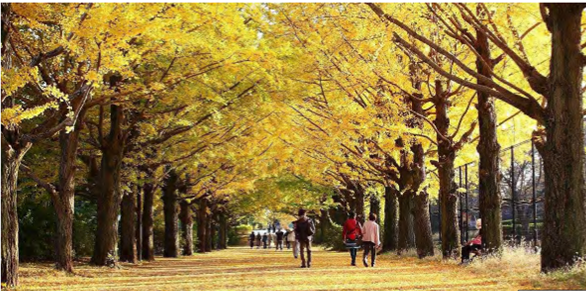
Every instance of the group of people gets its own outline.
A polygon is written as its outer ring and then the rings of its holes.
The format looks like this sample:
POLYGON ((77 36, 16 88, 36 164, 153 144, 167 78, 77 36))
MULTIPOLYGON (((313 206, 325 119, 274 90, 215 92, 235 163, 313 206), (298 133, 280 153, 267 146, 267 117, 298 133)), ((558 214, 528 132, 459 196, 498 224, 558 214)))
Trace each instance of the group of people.
POLYGON ((293 254, 295 258, 301 257, 301 268, 307 268, 311 267, 311 244, 312 238, 315 232, 315 224, 306 214, 306 210, 301 208, 298 212, 298 218, 296 221, 292 222, 293 228, 292 230, 288 229, 284 233, 280 228, 274 233, 270 233, 270 229, 263 234, 252 232, 249 237, 249 244, 252 250, 256 244, 258 250, 262 245, 265 250, 270 247, 272 240, 275 240, 275 249, 283 251, 283 240, 288 250, 289 249, 293 248, 293 254))
POLYGON ((342 234, 344 243, 347 249, 349 249, 351 257, 351 265, 356 266, 357 251, 361 246, 358 242, 360 238, 362 242, 362 247, 364 247, 363 259, 362 260, 365 267, 369 267, 368 260, 368 255, 371 254, 371 259, 370 266, 375 268, 376 250, 381 246, 380 237, 380 226, 376 222, 377 216, 373 213, 370 214, 368 219, 362 227, 356 218, 356 214, 354 212, 350 212, 348 218, 344 224, 342 234))
MULTIPOLYGON (((362 246, 364 250, 362 261, 365 267, 369 267, 368 260, 368 255, 371 254, 371 259, 370 266, 375 268, 376 252, 381 245, 380 238, 380 227, 376 222, 377 215, 371 213, 368 220, 362 227, 356 217, 356 213, 350 212, 348 218, 344 224, 343 229, 343 242, 350 253, 352 266, 356 266, 357 251, 362 246), (362 244, 357 243, 361 240, 362 244)), ((476 226, 479 231, 476 236, 462 247, 462 252, 461 263, 467 263, 470 259, 470 254, 482 250, 482 232, 481 221, 479 218, 476 222, 476 226)))
POLYGON ((274 240, 276 250, 283 250, 283 241, 288 249, 290 249, 292 241, 295 242, 295 233, 291 230, 286 230, 284 233, 282 229, 277 229, 277 231, 273 233, 269 231, 265 232, 264 234, 252 232, 249 237, 249 244, 252 249, 255 245, 258 249, 262 247, 265 249, 270 248, 274 240))
MULTIPOLYGON (((350 253, 352 266, 356 266, 356 261, 358 249, 362 247, 364 248, 362 259, 364 267, 375 267, 377 250, 381 247, 380 234, 380 225, 376 222, 377 216, 373 213, 370 214, 367 221, 362 226, 358 220, 357 221, 355 212, 350 212, 343 226, 342 234, 343 242, 350 253), (367 260, 370 254, 370 264, 367 260)), ((315 234, 315 225, 312 219, 307 216, 305 208, 298 211, 298 219, 293 222, 293 230, 288 230, 284 232, 279 228, 275 234, 276 250, 283 250, 283 241, 284 239, 288 250, 293 246, 293 254, 296 259, 300 253, 301 261, 301 268, 310 268, 312 260, 312 252, 311 247, 313 235, 315 234)), ((470 258, 470 253, 482 250, 482 230, 480 220, 478 218, 477 223, 478 234, 462 248, 462 263, 467 262, 470 258)), ((250 247, 254 248, 255 244, 260 249, 262 241, 265 250, 270 246, 271 233, 267 231, 263 235, 252 232, 249 239, 250 247)))

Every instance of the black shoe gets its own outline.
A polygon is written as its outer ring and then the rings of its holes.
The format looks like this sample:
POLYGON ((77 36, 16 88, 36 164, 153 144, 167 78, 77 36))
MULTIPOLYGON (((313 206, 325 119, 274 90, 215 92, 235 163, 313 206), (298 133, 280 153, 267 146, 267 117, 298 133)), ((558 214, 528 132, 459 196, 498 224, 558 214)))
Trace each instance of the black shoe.
POLYGON ((351 266, 356 266, 356 263, 352 262, 354 263, 351 263, 351 266))
POLYGON ((375 264, 372 264, 371 267, 374 268, 375 266, 375 264))
POLYGON ((307 268, 307 266, 305 265, 303 265, 299 268, 307 268))
POLYGON ((307 264, 307 268, 311 268, 311 264, 307 264))
POLYGON ((368 267, 368 263, 366 259, 367 258, 363 259, 363 263, 365 267, 368 267))

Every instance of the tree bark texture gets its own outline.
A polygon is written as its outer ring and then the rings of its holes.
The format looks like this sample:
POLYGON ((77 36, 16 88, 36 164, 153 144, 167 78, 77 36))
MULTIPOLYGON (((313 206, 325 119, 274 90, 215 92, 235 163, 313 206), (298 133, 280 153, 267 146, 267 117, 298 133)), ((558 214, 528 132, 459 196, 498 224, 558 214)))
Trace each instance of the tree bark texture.
POLYGON ((398 196, 399 205, 398 238, 398 252, 399 254, 412 248, 415 247, 414 220, 413 214, 414 200, 413 202, 414 196, 410 190, 398 196))
POLYGON ((541 269, 546 272, 573 264, 577 258, 586 255, 586 221, 585 204, 586 188, 584 176, 584 151, 583 100, 581 90, 585 58, 581 51, 581 22, 582 12, 585 6, 582 2, 573 4, 545 4, 550 13, 546 22, 552 35, 552 56, 550 64, 549 91, 546 112, 546 141, 541 150, 544 165, 545 183, 544 226, 542 240, 541 269))
POLYGON ((0 280, 8 286, 18 286, 19 255, 18 236, 19 229, 17 209, 17 184, 19 169, 23 157, 30 148, 32 144, 28 143, 20 147, 15 147, 3 143, 2 148, 4 152, 2 155, 2 172, 1 213, 2 235, 1 234, 2 246, 1 269, 2 275, 0 280))
POLYGON ((110 107, 110 132, 102 146, 102 156, 99 183, 101 192, 98 197, 97 228, 94 252, 91 262, 96 265, 104 266, 115 262, 116 256, 116 249, 118 230, 118 214, 121 201, 120 180, 120 170, 123 158, 124 140, 125 139, 122 128, 124 118, 122 106, 112 104, 110 107))
POLYGON ((136 225, 135 230, 136 228, 135 234, 137 254, 137 260, 140 261, 142 260, 142 206, 142 195, 141 191, 142 187, 137 185, 136 189, 137 193, 136 192, 137 197, 136 210, 136 225))
POLYGON ((143 202, 142 225, 142 256, 143 260, 150 261, 154 261, 154 238, 153 234, 154 216, 154 202, 155 188, 152 183, 145 183, 143 187, 143 196, 144 200, 143 202))
POLYGON ((385 193, 384 197, 385 201, 384 212, 385 210, 385 215, 383 227, 384 227, 383 235, 382 250, 386 252, 387 251, 396 251, 398 246, 398 215, 397 210, 398 206, 397 197, 397 190, 390 186, 385 186, 385 193))
POLYGON ((458 227, 458 218, 457 214, 458 198, 456 185, 454 181, 455 174, 454 163, 456 153, 451 140, 446 140, 449 132, 450 121, 447 114, 449 103, 443 91, 441 82, 436 79, 436 93, 433 100, 436 110, 436 116, 434 123, 438 130, 437 136, 438 146, 438 164, 439 194, 441 210, 442 253, 444 258, 455 257, 459 257, 460 249, 460 235, 458 227))
POLYGON ((380 204, 380 200, 377 194, 373 193, 370 197, 370 213, 372 213, 376 215, 376 221, 379 225, 380 223, 380 210, 381 212, 380 204))
POLYGON ((208 223, 207 222, 208 200, 204 197, 198 201, 197 222, 198 252, 202 253, 206 253, 206 245, 208 233, 207 232, 208 228, 207 227, 208 223))
POLYGON ((183 251, 183 255, 188 256, 193 255, 193 214, 191 209, 191 205, 185 201, 180 202, 180 218, 182 226, 182 234, 184 242, 183 251))
MULTIPOLYGON (((477 91, 477 98, 478 102, 476 106, 478 114, 479 128, 479 139, 477 147, 477 151, 479 155, 479 183, 478 187, 479 195, 479 204, 480 216, 482 219, 483 241, 484 249, 489 253, 501 253, 503 240, 501 207, 502 199, 500 194, 499 173, 499 159, 500 145, 497 139, 497 120, 493 98, 488 94, 482 91, 477 91)), ((491 78, 492 63, 489 44, 486 34, 477 29, 476 38, 476 50, 480 56, 476 63, 478 72, 487 78, 491 78)), ((481 85, 487 85, 480 78, 476 82, 481 85)))
POLYGON ((132 192, 128 192, 123 196, 121 206, 121 217, 120 224, 121 222, 120 232, 121 230, 120 239, 120 261, 132 263, 136 263, 137 261, 136 229, 136 193, 132 192))
POLYGON ((165 228, 164 251, 164 257, 178 257, 179 253, 178 240, 178 214, 177 195, 178 181, 179 177, 175 171, 171 170, 165 180, 165 184, 162 190, 163 194, 165 228))
POLYGON ((419 258, 421 258, 434 255, 434 248, 432 235, 431 222, 429 214, 429 196, 425 191, 421 191, 418 195, 415 195, 414 200, 415 233, 415 237, 416 247, 419 258))

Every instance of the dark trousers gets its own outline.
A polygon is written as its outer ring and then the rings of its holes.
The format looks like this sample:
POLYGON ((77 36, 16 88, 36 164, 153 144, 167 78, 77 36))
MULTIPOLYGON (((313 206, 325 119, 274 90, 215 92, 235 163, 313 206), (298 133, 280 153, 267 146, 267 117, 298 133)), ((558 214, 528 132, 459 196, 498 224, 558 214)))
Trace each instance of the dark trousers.
POLYGON ((291 246, 291 242, 287 240, 286 243, 287 250, 288 248, 289 250, 291 246))
MULTIPOLYGON (((349 250, 351 257, 351 264, 354 265, 355 265, 356 261, 357 253, 358 248, 356 247, 350 247, 349 250)), ((356 242, 356 240, 346 239, 347 244, 355 244, 356 242)))
POLYGON ((301 258, 302 266, 308 266, 308 268, 311 264, 311 241, 309 240, 305 240, 307 241, 300 240, 299 242, 300 246, 301 258), (307 259, 306 261, 305 254, 305 250, 307 250, 307 259))
POLYGON ((479 250, 483 247, 481 245, 477 244, 473 244, 471 245, 467 245, 463 247, 462 248, 462 262, 465 260, 469 260, 470 258, 470 253, 473 251, 479 250))
POLYGON ((366 240, 363 244, 364 250, 363 261, 366 267, 368 265, 367 258, 369 253, 371 253, 371 266, 373 266, 375 265, 376 255, 376 248, 375 243, 367 241, 366 240))
POLYGON ((254 240, 251 240, 250 243, 251 250, 253 248, 254 244, 254 240))
POLYGON ((281 240, 277 240, 276 243, 276 250, 279 250, 279 247, 282 251, 283 249, 283 241, 281 240))
POLYGON ((263 241, 264 250, 265 249, 267 249, 267 241, 263 241))

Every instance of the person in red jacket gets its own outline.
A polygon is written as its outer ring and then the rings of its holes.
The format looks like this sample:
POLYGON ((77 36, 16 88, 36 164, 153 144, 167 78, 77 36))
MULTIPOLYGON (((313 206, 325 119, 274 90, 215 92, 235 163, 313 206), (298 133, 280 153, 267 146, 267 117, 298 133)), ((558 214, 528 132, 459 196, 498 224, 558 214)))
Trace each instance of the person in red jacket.
POLYGON ((360 224, 356 219, 356 215, 354 212, 350 212, 346 221, 343 226, 343 241, 347 248, 349 249, 351 257, 351 265, 356 267, 356 261, 357 251, 359 247, 358 240, 361 234, 361 228, 360 224))

